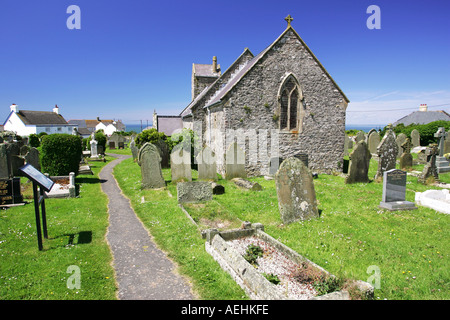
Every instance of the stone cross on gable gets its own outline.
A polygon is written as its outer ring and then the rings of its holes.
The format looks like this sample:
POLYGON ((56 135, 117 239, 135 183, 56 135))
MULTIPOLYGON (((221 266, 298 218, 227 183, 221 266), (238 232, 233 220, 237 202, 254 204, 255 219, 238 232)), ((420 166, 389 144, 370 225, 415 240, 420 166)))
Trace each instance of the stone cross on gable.
POLYGON ((433 136, 439 139, 439 156, 443 156, 444 152, 444 143, 445 139, 448 135, 447 131, 446 133, 444 127, 439 127, 438 131, 433 136))
POLYGON ((293 22, 293 18, 289 15, 284 19, 287 21, 288 25, 289 28, 291 25, 292 20, 293 22))

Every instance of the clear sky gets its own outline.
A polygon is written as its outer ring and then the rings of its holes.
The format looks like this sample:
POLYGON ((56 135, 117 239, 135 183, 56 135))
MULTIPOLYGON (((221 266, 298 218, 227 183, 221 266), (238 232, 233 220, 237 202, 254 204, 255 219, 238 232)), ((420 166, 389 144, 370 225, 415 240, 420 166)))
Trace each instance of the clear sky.
POLYGON ((347 110, 347 124, 387 124, 418 109, 420 104, 427 103, 431 110, 445 110, 450 113, 450 1, 442 0, 413 1, 409 0, 293 0, 268 1, 264 0, 215 1, 83 0, 2 0, 0 7, 0 123, 6 121, 12 102, 24 110, 51 111, 56 103, 65 119, 121 119, 124 123, 151 122, 153 109, 160 114, 177 115, 191 100, 190 86, 192 63, 211 63, 213 56, 217 56, 223 72, 247 47, 256 55, 275 40, 286 28, 285 17, 289 14, 294 18, 292 25, 351 101, 347 110), (66 12, 69 5, 78 5, 81 11, 81 29, 68 30, 66 22, 71 15, 66 12), (365 13, 370 4, 380 7, 381 29, 369 29, 365 23, 371 14, 365 13))

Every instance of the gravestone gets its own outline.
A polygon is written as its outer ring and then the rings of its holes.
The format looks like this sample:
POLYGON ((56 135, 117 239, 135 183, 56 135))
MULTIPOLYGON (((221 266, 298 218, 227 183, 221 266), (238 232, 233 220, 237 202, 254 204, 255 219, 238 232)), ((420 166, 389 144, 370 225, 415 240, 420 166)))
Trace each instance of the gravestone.
POLYGON ((164 168, 170 168, 170 152, 169 147, 165 141, 161 139, 160 139, 154 144, 157 146, 160 153, 161 159, 161 167, 164 168))
POLYGON ((448 136, 444 141, 444 155, 450 153, 450 139, 448 136))
POLYGON ((197 156, 196 158, 198 166, 198 180, 210 180, 217 181, 217 169, 215 153, 207 145, 197 156))
POLYGON ((150 143, 145 143, 140 149, 138 153, 138 163, 141 168, 142 183, 141 184, 144 189, 148 188, 152 188, 152 189, 165 187, 165 181, 162 175, 161 167, 160 163, 161 159, 159 152, 156 146, 150 143))
POLYGON ((381 141, 377 148, 378 162, 378 167, 377 172, 374 179, 378 179, 383 177, 383 173, 388 170, 395 169, 396 165, 396 160, 398 153, 398 146, 396 141, 394 131, 393 133, 391 125, 388 125, 388 129, 385 135, 381 141))
POLYGON ((371 156, 371 152, 369 150, 365 141, 358 142, 350 155, 350 164, 347 177, 345 181, 347 184, 356 183, 360 182, 365 183, 369 182, 368 173, 371 156))
POLYGON ((171 170, 172 182, 185 181, 192 181, 191 162, 191 155, 190 151, 183 148, 182 143, 173 148, 173 150, 170 156, 170 162, 171 170))
POLYGON ((437 144, 430 144, 429 148, 425 149, 425 154, 427 158, 427 163, 424 167, 422 173, 420 174, 418 178, 418 182, 425 184, 427 179, 432 176, 435 180, 437 183, 439 180, 439 176, 436 165, 436 158, 438 154, 438 148, 437 144))
POLYGON ((418 130, 416 129, 415 129, 411 131, 411 138, 412 148, 414 148, 420 146, 420 134, 418 130))
POLYGON ((400 133, 396 138, 396 140, 398 147, 398 153, 397 157, 399 157, 403 154, 401 146, 405 141, 407 137, 404 133, 400 133))
POLYGON ((14 143, 9 143, 7 146, 8 157, 10 158, 11 171, 10 172, 13 177, 22 175, 20 174, 22 173, 18 170, 24 165, 25 160, 24 159, 20 154, 20 148, 18 144, 14 143))
POLYGON ((411 168, 413 165, 413 158, 410 152, 411 152, 411 148, 412 146, 411 142, 409 138, 406 138, 405 142, 401 145, 402 150, 403 150, 402 154, 400 158, 400 168, 403 169, 411 168))
POLYGON ((439 153, 436 157, 436 165, 438 173, 450 172, 450 163, 444 156, 444 150, 445 140, 448 135, 448 133, 446 132, 444 127, 439 127, 438 131, 434 134, 434 137, 438 138, 438 145, 439 153))
POLYGON ((210 183, 206 181, 191 181, 187 182, 181 182, 177 183, 177 197, 178 203, 200 202, 204 201, 208 201, 212 200, 212 188, 210 183))
POLYGON ((116 145, 114 141, 109 141, 108 143, 110 151, 111 150, 117 149, 115 147, 116 145))
POLYGON ((39 153, 38 149, 34 147, 31 147, 28 152, 25 156, 25 160, 27 164, 30 164, 39 171, 41 171, 41 169, 39 153))
POLYGON ((307 220, 318 217, 319 213, 317 207, 317 203, 312 174, 302 161, 294 157, 289 157, 282 163, 275 177, 279 210, 283 223, 287 224, 299 220, 307 220))
POLYGON ((133 160, 136 160, 137 158, 138 153, 139 149, 136 146, 134 138, 130 143, 130 147, 132 154, 133 160))
POLYGON ((355 143, 358 143, 360 141, 365 141, 366 137, 364 132, 363 131, 359 131, 356 136, 355 139, 355 143))
POLYGON ((23 197, 21 193, 20 179, 19 177, 15 177, 10 179, 0 179, 0 205, 7 205, 14 204, 23 203, 23 197))
POLYGON ((368 143, 368 148, 371 154, 376 154, 377 152, 377 148, 380 142, 380 137, 379 133, 375 130, 373 131, 371 131, 368 136, 368 140, 367 145, 368 143))
POLYGON ((226 152, 226 161, 225 176, 227 180, 230 180, 237 177, 246 178, 247 176, 245 168, 245 155, 244 151, 240 148, 236 142, 233 142, 228 148, 226 152))
POLYGON ((11 176, 11 171, 10 159, 8 155, 7 144, 3 143, 1 144, 0 145, 0 179, 9 179, 11 176))
POLYGON ((95 140, 91 140, 90 143, 91 154, 90 157, 93 158, 98 158, 98 147, 97 149, 98 142, 95 140))
POLYGON ((379 206, 382 208, 387 209, 391 211, 400 210, 408 210, 417 209, 413 203, 405 200, 406 192, 406 187, 407 173, 404 171, 396 169, 392 169, 384 172, 383 183, 383 187, 382 200, 379 206))
POLYGON ((294 155, 294 157, 300 160, 304 163, 306 167, 309 167, 308 156, 309 155, 304 153, 301 153, 294 155))

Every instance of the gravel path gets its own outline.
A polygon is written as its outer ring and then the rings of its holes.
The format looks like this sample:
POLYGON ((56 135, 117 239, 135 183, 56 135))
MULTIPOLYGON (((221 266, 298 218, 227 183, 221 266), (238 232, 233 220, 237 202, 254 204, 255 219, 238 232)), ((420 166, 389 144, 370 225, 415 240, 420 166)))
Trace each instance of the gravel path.
POLYGON ((227 243, 240 254, 244 255, 248 246, 251 244, 259 246, 264 251, 263 256, 257 258, 257 270, 262 273, 277 275, 281 283, 275 286, 282 294, 287 295, 290 299, 303 300, 311 299, 318 294, 311 285, 300 283, 293 278, 294 271, 298 269, 299 266, 269 244, 258 237, 253 236, 227 241, 227 243))
POLYGON ((113 267, 115 268, 118 285, 118 298, 122 300, 190 300, 195 299, 190 286, 184 278, 175 273, 175 265, 161 250, 157 248, 150 235, 136 215, 131 207, 128 199, 124 197, 112 174, 112 170, 116 165, 131 156, 113 155, 118 158, 106 165, 99 174, 101 181, 102 190, 106 193, 109 199, 109 224, 107 238, 113 254, 113 267))

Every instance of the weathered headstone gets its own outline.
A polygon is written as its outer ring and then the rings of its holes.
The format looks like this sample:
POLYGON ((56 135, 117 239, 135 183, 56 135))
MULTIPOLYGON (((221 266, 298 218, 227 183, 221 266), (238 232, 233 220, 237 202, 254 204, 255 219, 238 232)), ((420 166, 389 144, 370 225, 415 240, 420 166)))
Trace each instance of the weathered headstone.
POLYGON ((450 153, 450 139, 448 136, 444 141, 444 155, 450 153))
POLYGON ((422 172, 418 178, 418 182, 422 183, 424 184, 429 177, 433 176, 436 182, 440 181, 439 180, 439 176, 436 165, 436 158, 438 154, 438 148, 437 144, 430 144, 429 148, 426 149, 425 154, 427 158, 427 163, 424 167, 422 172))
POLYGON ((247 176, 245 168, 245 155, 244 151, 240 148, 236 142, 233 142, 228 148, 226 152, 226 167, 225 176, 227 180, 230 180, 237 177, 246 178, 247 176))
POLYGON ((350 155, 350 164, 347 177, 345 181, 347 184, 356 183, 362 182, 363 183, 369 182, 368 173, 371 156, 371 153, 368 148, 366 142, 362 140, 362 141, 358 142, 356 146, 350 155))
POLYGON ((400 133, 396 138, 396 140, 398 147, 398 153, 397 157, 400 157, 403 152, 402 151, 401 145, 404 143, 407 137, 404 133, 400 133))
POLYGON ((39 171, 41 171, 40 159, 39 155, 39 151, 35 147, 31 147, 28 152, 25 156, 25 159, 26 163, 30 164, 39 171))
POLYGON ((23 197, 21 193, 20 179, 19 177, 15 177, 10 179, 0 179, 0 205, 7 205, 12 204, 23 203, 23 197))
POLYGON ((162 175, 161 167, 160 163, 161 159, 158 150, 156 146, 150 143, 145 143, 140 149, 138 153, 138 163, 141 168, 142 184, 142 188, 152 188, 152 189, 165 187, 165 181, 162 175))
POLYGON ((134 138, 130 143, 130 147, 132 154, 133 160, 136 160, 137 158, 138 153, 139 149, 136 146, 134 138))
POLYGON ((395 137, 394 133, 392 130, 391 125, 388 125, 388 129, 385 135, 381 141, 377 148, 378 162, 378 167, 377 172, 374 179, 378 179, 383 177, 383 173, 388 170, 395 169, 396 165, 396 159, 398 152, 398 146, 395 137))
POLYGON ((282 163, 275 177, 279 209, 282 221, 286 224, 299 220, 306 220, 317 217, 319 216, 313 178, 310 171, 301 160, 293 157, 289 157, 282 163))
POLYGON ((110 151, 111 150, 113 150, 117 148, 115 147, 116 145, 114 141, 109 141, 108 143, 110 151))
POLYGON ((444 127, 439 127, 438 131, 433 135, 437 138, 438 138, 438 143, 439 153, 436 157, 436 165, 438 173, 450 172, 450 163, 444 156, 445 140, 448 135, 448 133, 446 132, 444 127))
POLYGON ((418 130, 417 129, 413 129, 411 132, 411 141, 413 148, 420 146, 420 134, 418 130))
POLYGON ((408 210, 417 209, 413 203, 405 200, 406 194, 406 185, 407 175, 405 171, 400 170, 396 169, 392 169, 384 172, 383 183, 383 187, 382 200, 380 203, 380 207, 393 211, 396 210, 408 210))
POLYGON ((170 168, 170 152, 168 144, 164 141, 165 140, 160 139, 154 144, 157 146, 160 153, 161 159, 161 167, 164 168, 170 168))
POLYGON ((195 202, 199 202, 212 200, 212 188, 210 183, 206 181, 190 181, 188 182, 181 182, 177 183, 177 195, 178 203, 195 202))
POLYGON ((173 148, 170 159, 172 182, 185 181, 192 181, 191 162, 191 155, 190 151, 186 149, 180 144, 173 148))
POLYGON ((10 159, 8 155, 7 144, 3 143, 1 144, 0 145, 0 179, 9 179, 11 176, 11 171, 10 159))
POLYGON ((262 186, 256 182, 254 182, 241 178, 233 178, 232 181, 239 187, 249 190, 257 191, 261 191, 262 190, 262 186))
POLYGON ((366 137, 364 132, 363 131, 359 131, 356 136, 355 138, 355 142, 358 143, 360 141, 365 141, 365 139, 366 137))
POLYGON ((403 150, 402 154, 400 158, 400 168, 403 169, 411 168, 413 165, 413 158, 410 152, 411 152, 411 148, 412 146, 411 142, 409 138, 406 138, 406 140, 404 142, 401 146, 402 150, 403 150))
POLYGON ((379 133, 375 130, 373 131, 371 131, 368 136, 368 148, 371 154, 376 154, 377 152, 377 148, 380 142, 380 137, 379 133))
POLYGON ((20 148, 18 144, 14 143, 10 143, 7 145, 7 149, 8 155, 10 159, 11 170, 11 174, 13 177, 22 175, 20 174, 22 173, 18 170, 24 165, 25 160, 24 159, 20 154, 20 148))
POLYGON ((96 140, 91 140, 90 143, 91 154, 90 157, 93 158, 98 158, 98 151, 97 147, 98 143, 96 140))
POLYGON ((207 146, 200 151, 196 158, 198 166, 198 180, 212 180, 217 181, 217 169, 215 153, 207 146))

